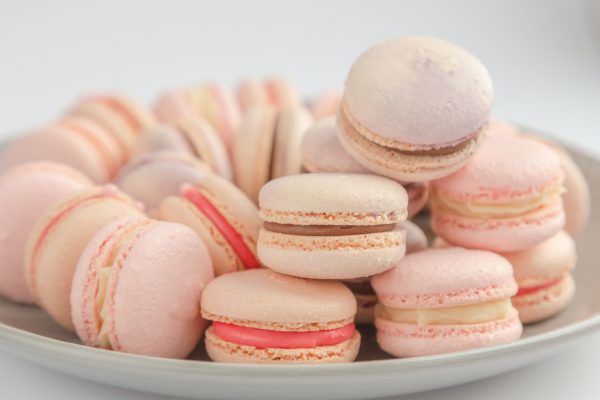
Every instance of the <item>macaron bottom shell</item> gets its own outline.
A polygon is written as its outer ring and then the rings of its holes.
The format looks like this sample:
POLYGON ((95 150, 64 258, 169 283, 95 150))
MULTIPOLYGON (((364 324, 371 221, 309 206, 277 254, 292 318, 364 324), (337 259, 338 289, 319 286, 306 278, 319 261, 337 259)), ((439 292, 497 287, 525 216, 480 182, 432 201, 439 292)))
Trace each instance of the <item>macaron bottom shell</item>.
POLYGON ((358 354, 360 346, 360 334, 356 330, 351 338, 339 344, 326 346, 320 346, 312 348, 297 348, 293 349, 271 348, 265 348, 263 349, 252 346, 243 345, 223 340, 214 333, 211 326, 206 332, 205 339, 207 352, 209 356, 213 361, 226 363, 241 363, 260 364, 275 363, 279 364, 284 363, 342 363, 354 361, 358 354))
POLYGON ((575 284, 571 274, 567 274, 562 280, 547 288, 527 294, 514 296, 512 300, 514 307, 518 310, 521 321, 525 324, 541 321, 555 315, 564 309, 570 302, 573 298, 575 293, 575 284))

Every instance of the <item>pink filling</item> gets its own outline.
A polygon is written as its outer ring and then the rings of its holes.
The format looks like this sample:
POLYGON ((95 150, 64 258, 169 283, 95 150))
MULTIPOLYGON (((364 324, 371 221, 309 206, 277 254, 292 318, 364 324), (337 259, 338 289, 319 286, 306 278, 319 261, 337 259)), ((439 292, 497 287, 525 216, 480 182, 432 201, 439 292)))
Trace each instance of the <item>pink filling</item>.
POLYGON ((222 215, 208 199, 192 187, 186 187, 183 193, 184 197, 195 205, 199 211, 205 215, 219 231, 227 241, 242 263, 245 269, 259 268, 261 265, 243 239, 241 235, 222 215))
POLYGON ((313 348, 321 346, 329 346, 338 344, 350 339, 354 335, 355 327, 354 323, 333 330, 315 331, 278 331, 268 330, 239 326, 215 321, 213 324, 213 333, 223 340, 242 345, 252 346, 260 349, 271 348, 291 349, 304 348, 313 348))
POLYGON ((551 287, 560 283, 563 279, 562 277, 550 282, 542 285, 530 287, 524 287, 520 288, 515 296, 515 297, 520 296, 522 296, 534 293, 551 287))

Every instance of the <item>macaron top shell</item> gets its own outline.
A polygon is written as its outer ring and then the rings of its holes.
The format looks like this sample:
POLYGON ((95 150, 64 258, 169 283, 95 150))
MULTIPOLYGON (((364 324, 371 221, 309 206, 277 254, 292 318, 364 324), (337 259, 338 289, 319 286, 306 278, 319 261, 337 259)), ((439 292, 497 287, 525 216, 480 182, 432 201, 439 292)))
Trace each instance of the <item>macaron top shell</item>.
POLYGON ((432 182, 436 193, 450 199, 462 201, 497 202, 512 202, 516 200, 532 198, 549 191, 559 189, 564 177, 559 160, 552 150, 540 143, 526 138, 509 136, 501 137, 495 136, 487 139, 479 150, 465 167, 453 174, 432 182))
POLYGON ((324 173, 322 174, 308 174, 292 175, 271 181, 264 186, 260 192, 259 201, 261 218, 265 221, 283 224, 308 225, 372 225, 396 223, 406 219, 407 195, 405 189, 394 181, 381 177, 371 175, 324 173))
POLYGON ((406 252, 407 254, 416 252, 421 251, 426 249, 428 245, 428 241, 426 235, 422 229, 410 220, 399 222, 398 227, 406 231, 406 252))
POLYGON ((536 246, 522 251, 502 254, 513 266, 515 278, 520 285, 530 280, 536 281, 546 279, 553 276, 559 276, 566 271, 572 270, 575 266, 577 258, 575 243, 571 236, 564 231, 560 231, 549 239, 536 246))
POLYGON ((509 298, 517 292, 517 285, 514 279, 512 266, 504 257, 491 252, 453 247, 438 249, 430 249, 410 254, 404 257, 396 267, 372 278, 371 283, 381 302, 386 306, 400 308, 436 308, 451 307, 493 301, 509 298))
POLYGON ((296 328, 303 327, 307 330, 320 330, 321 326, 340 321, 351 323, 356 312, 356 301, 351 291, 341 283, 334 281, 310 280, 279 274, 267 269, 255 269, 224 275, 213 280, 205 289, 202 295, 201 306, 204 317, 209 315, 219 321, 258 323, 268 325, 270 330, 286 330, 286 324, 296 328))
POLYGON ((332 116, 323 118, 316 122, 307 130, 303 137, 301 144, 301 157, 304 168, 310 172, 326 172, 359 173, 366 174, 371 173, 349 155, 340 142, 337 135, 337 127, 335 117, 332 116))
POLYGON ((403 143, 421 146, 444 147, 454 144, 483 127, 488 119, 494 98, 493 85, 488 72, 478 59, 457 45, 436 38, 411 36, 392 39, 370 48, 357 59, 347 77, 344 98, 344 105, 349 113, 367 130, 379 136, 403 143))

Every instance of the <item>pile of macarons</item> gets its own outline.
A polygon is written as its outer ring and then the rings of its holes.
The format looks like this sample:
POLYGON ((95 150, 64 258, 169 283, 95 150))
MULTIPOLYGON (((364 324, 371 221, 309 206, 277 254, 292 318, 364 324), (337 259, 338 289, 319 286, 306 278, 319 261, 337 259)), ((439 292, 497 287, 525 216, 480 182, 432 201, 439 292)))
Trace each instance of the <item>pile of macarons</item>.
POLYGON ((281 78, 243 80, 235 92, 213 83, 167 90, 149 108, 121 95, 95 95, 81 98, 60 117, 11 141, 3 150, 0 199, 0 295, 14 302, 40 306, 60 327, 75 332, 84 344, 108 350, 160 357, 186 358, 202 341, 211 360, 232 363, 330 363, 355 361, 361 346, 360 326, 375 325, 379 347, 395 358, 460 351, 519 340, 524 325, 556 316, 572 299, 576 290, 571 272, 578 259, 574 240, 585 227, 590 207, 589 190, 582 173, 562 146, 490 117, 495 96, 491 78, 480 60, 455 44, 431 37, 401 37, 378 44, 361 54, 350 68, 343 91, 329 90, 307 105, 291 82, 281 78), (429 214, 423 226, 410 221, 419 214, 429 214), (430 244, 424 231, 435 233, 430 244))

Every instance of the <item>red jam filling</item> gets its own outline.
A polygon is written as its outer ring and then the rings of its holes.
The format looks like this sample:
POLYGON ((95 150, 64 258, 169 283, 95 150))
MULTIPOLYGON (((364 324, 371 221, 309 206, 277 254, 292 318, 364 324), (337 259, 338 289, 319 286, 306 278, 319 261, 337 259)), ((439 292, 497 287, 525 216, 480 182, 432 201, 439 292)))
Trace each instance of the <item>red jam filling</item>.
POLYGON ((191 186, 187 186, 183 192, 184 197, 197 207, 200 212, 205 215, 224 237, 238 257, 243 265, 245 269, 259 268, 261 265, 253 253, 244 241, 240 233, 230 224, 210 201, 206 197, 191 186))
POLYGON ((223 340, 241 345, 253 346, 259 349, 272 348, 288 349, 309 348, 336 345, 350 339, 354 335, 355 329, 354 322, 336 329, 320 331, 277 331, 246 327, 214 321, 212 326, 213 328, 213 333, 223 340))
POLYGON ((529 287, 520 287, 515 297, 520 296, 528 295, 537 292, 551 287, 560 283, 563 279, 562 277, 548 283, 541 285, 529 287))

